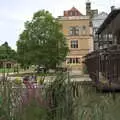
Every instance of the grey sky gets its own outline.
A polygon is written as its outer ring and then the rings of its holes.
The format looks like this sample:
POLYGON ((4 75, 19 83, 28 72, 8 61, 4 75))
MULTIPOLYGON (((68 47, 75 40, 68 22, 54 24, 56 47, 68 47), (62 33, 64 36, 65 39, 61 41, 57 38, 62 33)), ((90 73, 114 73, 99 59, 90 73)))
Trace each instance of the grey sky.
MULTIPOLYGON (((16 49, 16 41, 18 40, 19 36, 19 35, 24 29, 24 23, 26 20, 30 20, 34 12, 35 12, 41 9, 49 10, 55 17, 62 15, 64 10, 70 9, 73 5, 81 11, 81 13, 85 14, 85 0, 0 0, 0 44, 1 44, 6 41, 12 46, 12 48, 16 49)), ((118 0, 91 0, 92 2, 92 8, 94 9, 98 8, 100 13, 102 11, 109 12, 110 10, 110 6, 112 5, 116 5, 114 6, 119 7, 120 5, 120 1, 118 0)))

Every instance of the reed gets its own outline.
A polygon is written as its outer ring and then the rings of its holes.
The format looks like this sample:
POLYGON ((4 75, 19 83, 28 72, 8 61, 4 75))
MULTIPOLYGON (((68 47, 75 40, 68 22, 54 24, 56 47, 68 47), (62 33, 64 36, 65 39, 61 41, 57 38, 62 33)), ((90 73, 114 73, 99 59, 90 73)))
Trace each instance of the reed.
POLYGON ((97 92, 95 88, 90 85, 86 85, 82 84, 79 82, 71 82, 71 77, 70 79, 69 73, 57 73, 55 78, 51 80, 50 81, 50 82, 46 84, 42 84, 42 88, 40 83, 36 88, 31 89, 25 88, 24 89, 22 84, 14 84, 17 82, 10 82, 10 80, 4 79, 4 85, 2 81, 0 84, 0 120, 53 120, 119 120, 120 116, 120 94, 118 93, 107 93, 97 92))

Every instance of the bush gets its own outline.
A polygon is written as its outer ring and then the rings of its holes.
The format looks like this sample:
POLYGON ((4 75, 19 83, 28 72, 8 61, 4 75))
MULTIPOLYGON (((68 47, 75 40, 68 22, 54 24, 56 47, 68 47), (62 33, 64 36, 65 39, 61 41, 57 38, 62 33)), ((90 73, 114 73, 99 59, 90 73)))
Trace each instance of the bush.
POLYGON ((40 77, 37 78, 37 83, 41 84, 41 86, 44 82, 44 79, 40 77))
POLYGON ((83 72, 84 74, 88 74, 88 71, 86 65, 84 65, 83 68, 83 72))
POLYGON ((15 78, 15 80, 13 80, 13 83, 17 85, 21 85, 22 84, 22 80, 19 78, 15 78))

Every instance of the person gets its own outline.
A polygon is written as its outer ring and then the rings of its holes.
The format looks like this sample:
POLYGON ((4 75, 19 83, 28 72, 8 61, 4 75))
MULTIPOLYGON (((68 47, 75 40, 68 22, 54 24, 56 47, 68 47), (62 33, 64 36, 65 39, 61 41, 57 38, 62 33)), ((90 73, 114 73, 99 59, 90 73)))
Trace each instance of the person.
POLYGON ((29 81, 29 76, 28 75, 23 78, 23 83, 25 83, 29 81))

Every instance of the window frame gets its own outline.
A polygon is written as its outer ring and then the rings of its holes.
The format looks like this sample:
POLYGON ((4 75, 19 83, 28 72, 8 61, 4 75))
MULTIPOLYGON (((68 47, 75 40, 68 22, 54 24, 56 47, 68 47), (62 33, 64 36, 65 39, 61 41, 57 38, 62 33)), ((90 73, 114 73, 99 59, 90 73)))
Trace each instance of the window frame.
POLYGON ((80 64, 81 62, 81 61, 80 57, 70 58, 72 57, 66 59, 67 64, 80 64))
POLYGON ((71 26, 69 29, 69 35, 72 36, 79 36, 80 35, 80 31, 79 26, 71 26))
POLYGON ((77 48, 78 48, 78 40, 71 40, 70 43, 70 48, 74 48, 72 49, 77 48))
POLYGON ((87 34, 87 27, 88 26, 84 25, 82 27, 82 34, 85 35, 87 34))

